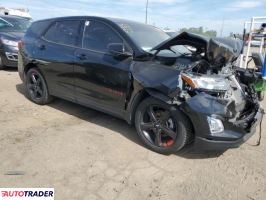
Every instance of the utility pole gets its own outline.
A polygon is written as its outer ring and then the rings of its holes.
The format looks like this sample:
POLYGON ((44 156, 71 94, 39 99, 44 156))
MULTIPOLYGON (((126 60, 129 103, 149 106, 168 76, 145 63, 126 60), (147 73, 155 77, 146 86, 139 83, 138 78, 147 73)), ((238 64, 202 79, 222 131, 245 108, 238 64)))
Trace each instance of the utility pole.
POLYGON ((221 29, 220 33, 220 37, 224 36, 223 35, 224 25, 224 17, 223 17, 221 29))
POLYGON ((149 0, 147 0, 146 3, 146 13, 145 24, 149 23, 148 22, 148 10, 149 0))

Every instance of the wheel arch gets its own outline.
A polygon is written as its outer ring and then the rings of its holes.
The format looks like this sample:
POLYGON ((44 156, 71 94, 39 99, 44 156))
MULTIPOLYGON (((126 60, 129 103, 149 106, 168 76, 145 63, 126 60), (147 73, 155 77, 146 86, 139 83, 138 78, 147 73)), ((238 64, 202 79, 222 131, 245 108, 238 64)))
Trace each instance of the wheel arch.
POLYGON ((49 85, 47 83, 46 77, 45 77, 43 72, 42 71, 38 66, 37 64, 31 63, 27 63, 29 64, 25 65, 23 73, 24 79, 24 83, 26 80, 26 75, 29 70, 33 68, 36 68, 41 74, 46 84, 48 91, 49 93, 50 89, 49 91, 49 85))
POLYGON ((134 95, 130 101, 129 106, 128 104, 127 112, 126 121, 131 125, 135 124, 134 123, 135 117, 135 113, 139 104, 146 98, 150 96, 148 92, 144 89, 139 90, 135 95, 134 95))
POLYGON ((27 63, 29 64, 25 65, 24 70, 24 75, 26 75, 29 70, 33 68, 35 68, 39 69, 37 65, 32 63, 27 63))
POLYGON ((155 89, 151 88, 143 88, 137 92, 132 99, 128 109, 129 114, 127 117, 127 121, 129 124, 133 124, 135 119, 135 113, 137 109, 137 108, 141 102, 145 99, 149 97, 154 97, 154 98, 162 101, 168 104, 172 104, 172 101, 170 97, 168 97, 155 89))
POLYGON ((30 69, 35 68, 40 72, 44 79, 47 85, 46 77, 44 75, 43 71, 39 68, 37 64, 32 63, 27 63, 29 64, 25 65, 24 70, 23 74, 24 72, 24 76, 25 78, 27 73, 30 69))
POLYGON ((21 76, 21 78, 25 84, 26 81, 26 76, 28 71, 32 68, 38 68, 37 65, 36 65, 32 63, 27 63, 29 64, 26 64, 20 72, 21 76))
MULTIPOLYGON (((129 110, 129 117, 127 118, 127 122, 132 125, 133 124, 134 124, 135 119, 135 115, 137 108, 141 102, 145 99, 149 97, 152 97, 156 99, 171 105, 171 104, 174 105, 174 104, 173 100, 169 97, 160 92, 155 89, 151 88, 144 88, 138 92, 134 97, 132 101, 131 106, 129 110)), ((188 114, 185 113, 183 109, 179 109, 184 115, 187 118, 188 122, 192 129, 192 136, 193 138, 190 139, 192 143, 195 134, 195 128, 193 123, 191 119, 188 114)), ((182 104, 182 102, 179 103, 182 104)))

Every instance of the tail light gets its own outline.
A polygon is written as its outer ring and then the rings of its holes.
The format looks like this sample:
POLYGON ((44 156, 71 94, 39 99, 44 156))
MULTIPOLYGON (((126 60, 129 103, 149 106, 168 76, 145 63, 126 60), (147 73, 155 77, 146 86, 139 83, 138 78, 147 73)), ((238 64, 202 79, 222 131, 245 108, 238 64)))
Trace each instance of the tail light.
POLYGON ((19 41, 18 43, 18 47, 19 49, 23 48, 23 44, 24 45, 23 41, 19 41))

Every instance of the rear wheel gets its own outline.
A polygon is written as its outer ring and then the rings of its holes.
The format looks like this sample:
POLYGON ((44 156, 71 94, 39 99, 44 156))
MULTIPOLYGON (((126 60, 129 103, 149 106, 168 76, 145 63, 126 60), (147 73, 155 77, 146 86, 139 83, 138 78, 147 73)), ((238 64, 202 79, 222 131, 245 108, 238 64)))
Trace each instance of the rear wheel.
POLYGON ((138 134, 145 145, 152 150, 159 153, 165 154, 169 154, 174 153, 183 148, 187 144, 188 144, 192 137, 192 130, 190 122, 187 118, 176 106, 172 106, 151 97, 149 97, 142 102, 137 109, 135 116, 135 126, 138 134))
POLYGON ((33 68, 29 70, 26 75, 26 94, 29 99, 35 103, 40 105, 44 105, 49 103, 51 102, 53 98, 49 94, 48 90, 47 85, 42 75, 38 69, 37 68, 33 68))

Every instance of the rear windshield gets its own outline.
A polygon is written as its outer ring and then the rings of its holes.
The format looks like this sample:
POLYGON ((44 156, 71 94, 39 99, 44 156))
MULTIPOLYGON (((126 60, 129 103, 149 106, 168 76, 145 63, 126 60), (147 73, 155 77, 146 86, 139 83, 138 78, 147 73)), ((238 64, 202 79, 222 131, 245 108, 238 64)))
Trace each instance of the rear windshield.
POLYGON ((30 26, 31 20, 27 19, 19 18, 8 18, 0 17, 0 32, 26 32, 27 28, 30 26))

